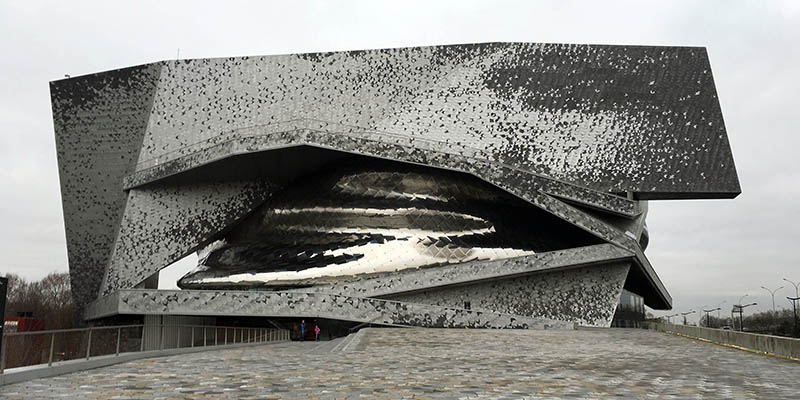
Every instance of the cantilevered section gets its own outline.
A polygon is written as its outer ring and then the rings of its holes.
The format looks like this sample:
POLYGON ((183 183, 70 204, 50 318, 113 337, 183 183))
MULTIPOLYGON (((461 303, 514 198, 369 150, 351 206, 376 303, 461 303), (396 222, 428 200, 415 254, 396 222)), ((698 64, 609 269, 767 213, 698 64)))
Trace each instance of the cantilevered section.
MULTIPOLYGON (((651 308, 671 308, 671 298, 643 253, 650 238, 645 225, 647 200, 687 198, 734 198, 740 189, 706 52, 704 48, 513 43, 488 43, 328 53, 168 61, 51 82, 51 91, 73 293, 80 312, 87 303, 136 287, 190 252, 202 251, 201 266, 180 281, 187 288, 237 293, 247 289, 333 294, 454 308, 468 304, 506 314, 607 326, 622 287, 641 296, 651 308), (505 273, 488 267, 511 260, 534 269, 545 259, 563 270, 505 273), (597 298, 548 296, 578 287, 597 298), (437 285, 437 274, 459 277, 437 285), (366 292, 352 293, 355 282, 366 292), (524 297, 501 296, 512 291, 524 297)), ((97 318, 107 314, 91 312, 84 317, 97 318)))

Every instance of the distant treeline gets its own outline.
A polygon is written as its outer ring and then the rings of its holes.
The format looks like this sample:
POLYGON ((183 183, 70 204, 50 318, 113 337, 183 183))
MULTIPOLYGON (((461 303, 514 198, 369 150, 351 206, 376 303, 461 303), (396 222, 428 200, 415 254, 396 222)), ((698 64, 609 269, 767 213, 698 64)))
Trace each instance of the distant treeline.
MULTIPOLYGON (((743 319, 745 332, 775 335, 781 336, 792 337, 795 324, 794 317, 794 313, 792 309, 782 309, 774 312, 770 311, 761 312, 748 315, 746 313, 743 319)), ((706 316, 703 314, 699 325, 704 327, 719 328, 727 327, 733 330, 740 330, 741 327, 738 312, 733 319, 729 315, 718 318, 712 315, 706 321, 706 316)))
POLYGON ((72 298, 70 288, 69 273, 53 272, 38 281, 30 282, 15 274, 6 274, 9 282, 5 317, 29 316, 43 320, 45 324, 45 329, 64 329, 73 327, 73 319, 72 298))

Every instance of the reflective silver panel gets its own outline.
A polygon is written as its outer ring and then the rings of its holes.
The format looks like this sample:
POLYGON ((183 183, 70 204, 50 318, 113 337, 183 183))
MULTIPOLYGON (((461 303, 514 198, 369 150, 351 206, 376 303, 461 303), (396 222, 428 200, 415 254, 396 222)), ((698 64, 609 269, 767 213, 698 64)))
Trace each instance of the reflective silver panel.
POLYGON ((540 252, 600 243, 598 239, 474 177, 454 172, 388 162, 372 161, 365 165, 344 164, 335 166, 295 183, 271 199, 229 233, 201 252, 200 266, 179 281, 181 288, 203 288, 258 287, 275 289, 340 282, 358 274, 384 274, 408 268, 417 268, 479 260, 492 260, 533 254, 540 252))

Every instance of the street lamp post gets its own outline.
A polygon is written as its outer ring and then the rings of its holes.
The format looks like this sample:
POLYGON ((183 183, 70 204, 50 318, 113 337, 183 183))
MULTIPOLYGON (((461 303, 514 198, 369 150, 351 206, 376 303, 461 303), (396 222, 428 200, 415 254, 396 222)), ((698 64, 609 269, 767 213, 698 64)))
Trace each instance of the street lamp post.
POLYGON ((794 337, 800 337, 800 332, 798 329, 797 303, 799 300, 800 302, 800 296, 796 297, 788 297, 787 295, 787 299, 791 301, 793 306, 794 317, 793 334, 794 337))
MULTIPOLYGON (((734 331, 735 329, 735 324, 736 320, 735 317, 735 313, 742 311, 737 307, 741 307, 737 305, 741 305, 744 298, 749 296, 750 295, 746 294, 739 298, 738 303, 734 303, 732 307, 731 314, 731 326, 732 324, 734 331)), ((741 327, 740 325, 740 329, 741 331, 741 327)))
POLYGON ((677 314, 668 315, 664 316, 668 321, 668 323, 672 324, 671 319, 671 318, 680 315, 676 313, 677 314))
POLYGON ((783 280, 788 282, 792 284, 796 289, 796 293, 794 298, 787 296, 787 299, 791 301, 793 306, 794 316, 794 321, 793 336, 800 337, 800 330, 798 330, 797 304, 800 299, 800 282, 796 283, 787 279, 788 278, 783 278, 783 280))
POLYGON ((761 288, 771 293, 773 314, 776 312, 775 301, 775 300, 774 296, 777 291, 782 289, 784 287, 782 286, 774 290, 770 290, 770 289, 764 286, 761 286, 761 288))
POLYGON ((692 314, 696 312, 695 310, 690 310, 690 311, 682 313, 679 314, 683 317, 683 325, 687 325, 686 315, 692 314))
POLYGON ((733 307, 732 313, 737 312, 740 314, 740 331, 744 332, 743 325, 743 312, 744 308, 751 306, 757 305, 757 303, 751 303, 746 305, 738 304, 734 305, 733 307))
POLYGON ((709 313, 714 311, 718 311, 720 310, 720 306, 716 308, 707 310, 703 309, 702 311, 706 314, 706 327, 707 327, 711 328, 710 319, 709 313))
POLYGON ((787 279, 788 278, 782 278, 783 280, 788 282, 792 284, 795 287, 796 291, 795 297, 800 297, 800 282, 796 283, 787 279))

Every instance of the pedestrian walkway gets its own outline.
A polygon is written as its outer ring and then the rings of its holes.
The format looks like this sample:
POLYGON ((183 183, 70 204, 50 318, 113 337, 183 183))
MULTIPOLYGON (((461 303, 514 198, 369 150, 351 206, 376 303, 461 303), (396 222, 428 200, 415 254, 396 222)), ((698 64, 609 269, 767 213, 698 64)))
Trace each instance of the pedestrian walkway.
POLYGON ((172 399, 240 398, 247 399, 312 398, 509 398, 694 398, 797 399, 800 392, 800 362, 751 353, 653 331, 630 329, 601 329, 561 331, 371 328, 345 338, 319 342, 294 342, 165 357, 138 361, 51 378, 0 387, 0 398, 19 399, 84 398, 149 398, 172 399))

